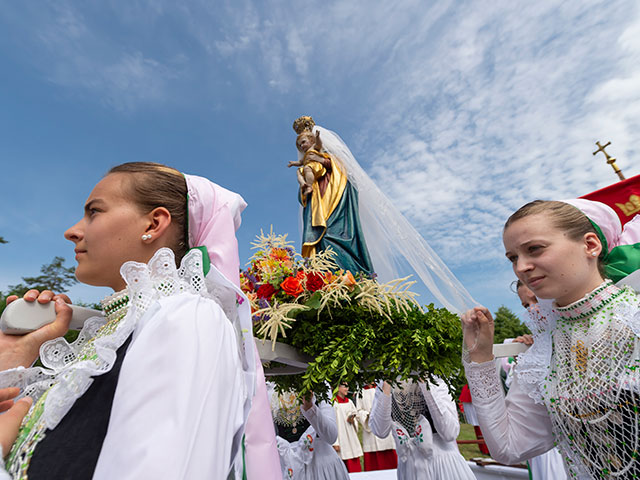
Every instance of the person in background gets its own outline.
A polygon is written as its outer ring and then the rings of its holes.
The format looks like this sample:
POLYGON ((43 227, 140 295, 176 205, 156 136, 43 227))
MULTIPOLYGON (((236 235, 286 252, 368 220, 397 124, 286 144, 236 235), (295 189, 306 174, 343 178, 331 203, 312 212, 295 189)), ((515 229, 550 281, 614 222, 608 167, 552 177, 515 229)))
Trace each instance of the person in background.
POLYGON ((387 437, 381 438, 373 434, 369 425, 370 414, 375 394, 375 385, 366 385, 356 399, 357 415, 358 420, 362 426, 362 445, 364 453, 364 470, 368 471, 392 469, 397 468, 397 455, 395 449, 395 444, 391 432, 387 437))
POLYGON ((456 442, 460 429, 457 408, 445 382, 440 379, 435 379, 435 383, 425 382, 403 381, 393 388, 387 381, 380 382, 376 391, 369 421, 372 432, 379 437, 385 437, 391 432, 395 440, 398 457, 397 480, 439 480, 444 479, 475 480, 475 476, 460 453, 456 442))
POLYGON ((334 447, 344 462, 349 472, 359 472, 362 470, 360 458, 363 454, 362 448, 358 436, 358 425, 356 420, 357 410, 354 403, 347 397, 348 391, 348 385, 345 383, 341 383, 338 388, 338 392, 334 401, 334 406, 338 431, 337 440, 334 444, 334 447))
MULTIPOLYGON (((567 478, 564 468, 562 457, 556 447, 549 451, 528 460, 531 476, 531 480, 566 480, 567 478)), ((523 307, 527 310, 537 304, 538 300, 534 293, 518 279, 516 286, 518 296, 521 301, 523 307)), ((529 345, 533 345, 533 339, 531 335, 524 335, 515 340, 529 345)))
POLYGON ((332 446, 337 437, 337 431, 335 413, 333 407, 327 402, 316 402, 314 395, 302 399, 302 405, 296 392, 291 391, 278 394, 274 385, 270 385, 271 408, 273 420, 277 433, 277 442, 282 470, 282 478, 288 480, 349 480, 349 475, 344 463, 332 446))

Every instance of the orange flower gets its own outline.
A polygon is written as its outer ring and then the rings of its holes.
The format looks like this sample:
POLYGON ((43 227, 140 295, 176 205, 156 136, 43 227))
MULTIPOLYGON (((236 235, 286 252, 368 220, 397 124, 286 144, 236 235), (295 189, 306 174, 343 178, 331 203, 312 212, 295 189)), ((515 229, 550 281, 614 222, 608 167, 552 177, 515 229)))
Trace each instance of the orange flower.
POLYGON ((289 260, 289 256, 287 251, 283 249, 278 248, 274 248, 270 253, 270 257, 276 260, 280 261, 284 261, 289 260))
POLYGON ((299 280, 295 277, 287 277, 280 285, 280 286, 286 294, 290 295, 295 297, 299 295, 304 291, 301 285, 299 280))
POLYGON ((324 280, 326 284, 330 284, 337 280, 338 278, 336 275, 330 272, 328 272, 325 274, 325 278, 324 280))
POLYGON ((351 289, 352 291, 356 284, 356 281, 354 277, 351 272, 348 269, 347 271, 341 278, 342 283, 351 289))

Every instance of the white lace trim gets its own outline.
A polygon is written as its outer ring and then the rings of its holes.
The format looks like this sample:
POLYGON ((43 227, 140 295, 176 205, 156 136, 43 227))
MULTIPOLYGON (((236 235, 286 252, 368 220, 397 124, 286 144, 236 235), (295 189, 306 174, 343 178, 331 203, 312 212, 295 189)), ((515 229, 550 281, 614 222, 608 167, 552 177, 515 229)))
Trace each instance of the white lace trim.
POLYGON ((621 302, 616 305, 614 309, 614 315, 621 320, 622 323, 629 327, 636 336, 636 337, 640 337, 640 310, 637 305, 632 305, 627 302, 621 302))
POLYGON ((463 358, 463 364, 465 369, 465 373, 473 401, 482 400, 491 400, 503 394, 502 386, 497 373, 496 360, 480 363, 468 362, 463 358))
POLYGON ((519 383, 527 394, 538 404, 543 404, 544 382, 549 370, 553 349, 552 333, 556 326, 557 313, 553 309, 551 302, 544 301, 530 307, 528 318, 525 322, 532 333, 534 343, 527 351, 519 355, 514 371, 519 383))
MULTIPOLYGON (((133 331, 139 320, 151 304, 159 298, 189 292, 209 297, 202 268, 202 253, 196 249, 189 251, 183 259, 180 268, 176 270, 174 254, 169 248, 160 248, 148 263, 126 262, 119 271, 126 282, 131 303, 128 312, 112 333, 94 339, 96 358, 79 361, 78 356, 83 346, 96 336, 98 329, 107 323, 104 317, 93 317, 86 322, 76 341, 70 344, 62 337, 44 343, 39 351, 44 368, 36 367, 26 369, 22 367, 0 372, 0 387, 16 386, 22 389, 21 396, 31 396, 35 404, 42 394, 51 388, 44 405, 43 419, 49 429, 55 428, 79 397, 83 395, 92 383, 92 377, 104 374, 111 370, 116 359, 116 353, 133 331)), ((228 300, 224 309, 225 313, 229 307, 228 300)), ((237 313, 229 319, 238 318, 237 313)))
POLYGON ((547 384, 546 400, 559 450, 567 459, 565 463, 572 478, 626 478, 637 463, 633 454, 610 448, 620 438, 637 443, 639 436, 639 416, 633 402, 619 403, 626 393, 639 391, 640 380, 638 355, 639 311, 638 300, 633 290, 629 289, 616 299, 611 309, 581 322, 588 325, 588 330, 582 330, 580 324, 564 335, 556 334, 554 339, 556 352, 551 379, 547 384), (577 358, 570 360, 573 365, 565 365, 564 359, 571 356, 575 339, 583 341, 589 351, 587 374, 573 381, 574 370, 581 364, 577 358), (581 436, 589 438, 589 447, 572 440, 581 436), (576 417, 587 417, 588 421, 576 421, 576 417), (622 414, 629 416, 621 422, 622 414), (627 348, 634 343, 633 351, 627 348), (621 427, 625 431, 620 434, 621 427))

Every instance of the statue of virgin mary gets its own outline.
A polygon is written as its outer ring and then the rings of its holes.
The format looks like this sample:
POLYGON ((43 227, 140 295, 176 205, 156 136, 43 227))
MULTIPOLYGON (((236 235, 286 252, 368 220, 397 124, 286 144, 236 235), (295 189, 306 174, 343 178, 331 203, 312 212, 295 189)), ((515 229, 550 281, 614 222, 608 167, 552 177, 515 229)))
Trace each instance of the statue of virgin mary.
MULTIPOLYGON (((327 248, 333 249, 337 255, 336 263, 345 270, 375 274, 381 283, 410 275, 423 282, 429 291, 449 310, 459 313, 471 308, 477 303, 423 238, 377 186, 358 163, 347 146, 337 134, 316 124, 310 116, 297 118, 293 126, 299 138, 303 135, 318 135, 322 148, 309 159, 315 174, 315 180, 311 194, 304 194, 300 191, 299 199, 302 206, 302 256, 309 257, 327 248)), ((303 159, 305 152, 298 151, 299 159, 303 159)))

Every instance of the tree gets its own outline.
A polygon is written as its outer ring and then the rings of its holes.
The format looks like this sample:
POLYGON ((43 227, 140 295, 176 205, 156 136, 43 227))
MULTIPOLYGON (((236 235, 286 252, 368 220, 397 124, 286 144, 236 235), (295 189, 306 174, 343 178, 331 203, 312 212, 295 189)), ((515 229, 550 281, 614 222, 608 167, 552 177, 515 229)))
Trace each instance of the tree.
POLYGON ((22 297, 29 289, 46 290, 51 290, 56 293, 60 293, 67 292, 69 288, 77 282, 74 272, 74 268, 64 266, 65 258, 56 256, 50 264, 43 265, 40 270, 42 275, 31 277, 22 277, 23 282, 15 285, 10 285, 6 294, 0 291, 0 315, 6 306, 6 296, 15 295, 22 297))
POLYGON ((50 264, 43 265, 40 270, 42 275, 31 277, 22 277, 23 283, 9 286, 9 295, 24 295, 29 289, 50 290, 56 293, 62 293, 68 291, 69 287, 77 283, 74 272, 74 267, 64 267, 65 258, 56 256, 50 264))
POLYGON ((0 238, 0 244, 4 244, 8 243, 7 239, 6 241, 1 235, 0 238))
POLYGON ((502 343, 507 338, 514 338, 521 335, 530 333, 530 331, 510 309, 504 306, 500 306, 494 315, 495 332, 494 335, 494 343, 502 343))

